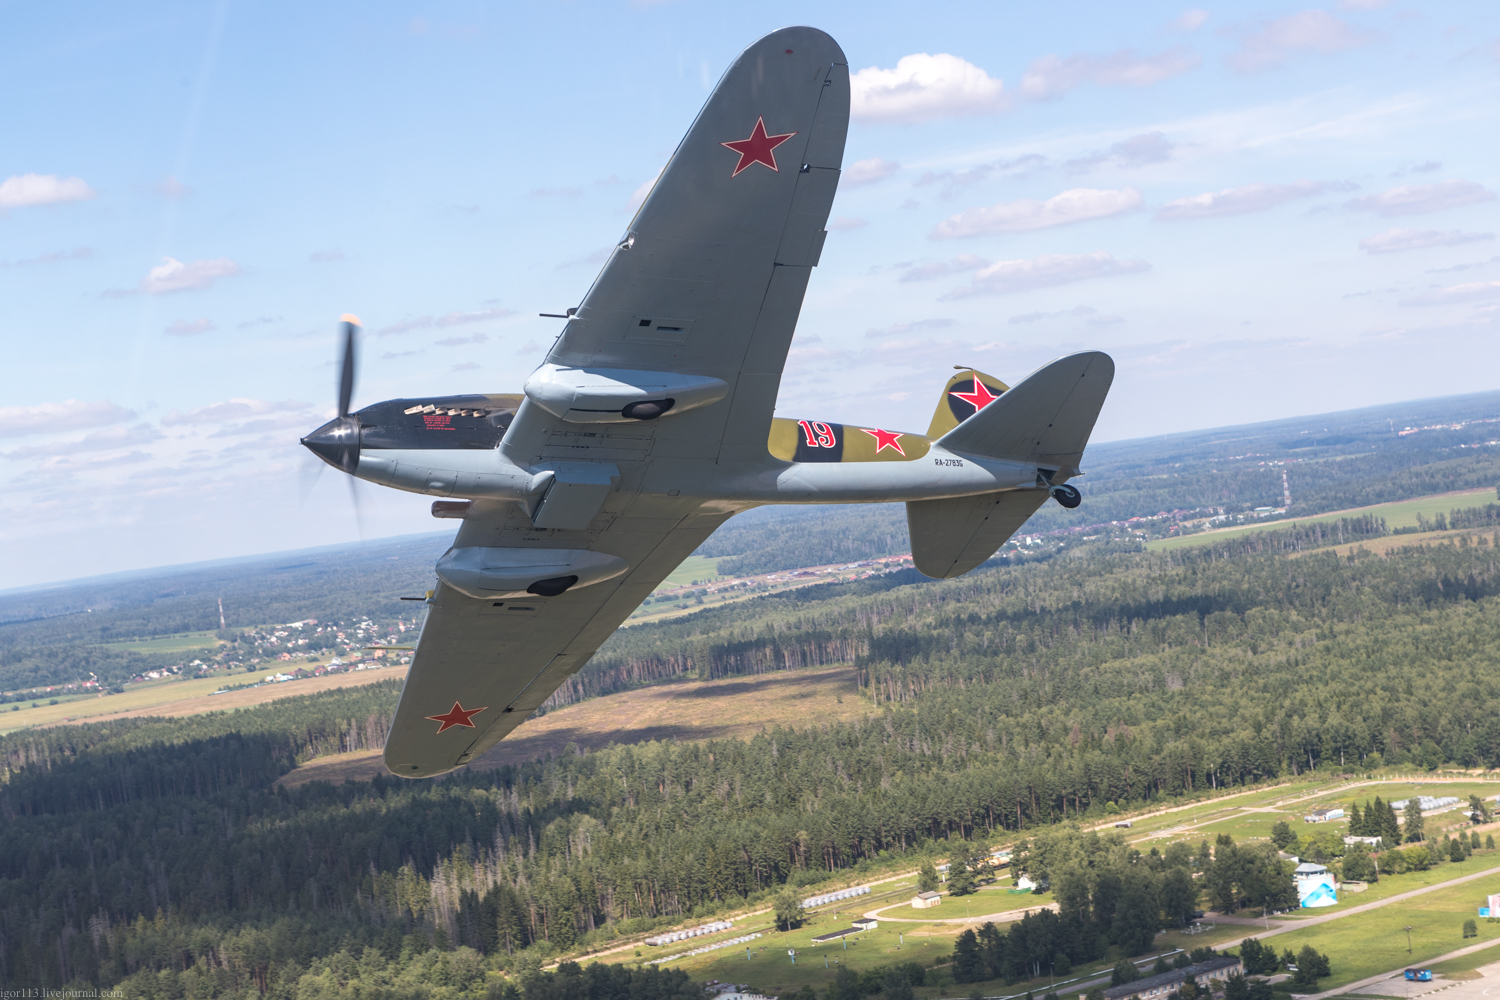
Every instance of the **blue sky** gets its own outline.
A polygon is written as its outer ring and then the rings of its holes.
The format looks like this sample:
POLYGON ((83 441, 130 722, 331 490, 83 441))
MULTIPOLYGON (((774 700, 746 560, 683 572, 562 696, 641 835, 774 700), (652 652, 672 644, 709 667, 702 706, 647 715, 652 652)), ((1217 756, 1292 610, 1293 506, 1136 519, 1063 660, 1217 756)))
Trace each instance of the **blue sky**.
POLYGON ((1478 2, 1289 4, 725 3, 673 0, 657 3, 180 3, 7 5, 0 41, 0 320, 9 376, 0 409, 0 587, 434 528, 426 498, 364 487, 361 529, 337 474, 320 475, 295 440, 332 411, 337 316, 355 312, 366 325, 356 407, 388 397, 518 389, 559 328, 536 314, 575 305, 724 67, 757 36, 788 23, 816 24, 840 40, 854 73, 854 115, 830 237, 809 291, 782 391, 779 413, 922 431, 952 365, 974 365, 1011 382, 1063 352, 1096 347, 1115 356, 1119 374, 1094 439, 1110 440, 1498 387, 1500 180, 1494 146, 1500 107, 1500 7, 1478 2))

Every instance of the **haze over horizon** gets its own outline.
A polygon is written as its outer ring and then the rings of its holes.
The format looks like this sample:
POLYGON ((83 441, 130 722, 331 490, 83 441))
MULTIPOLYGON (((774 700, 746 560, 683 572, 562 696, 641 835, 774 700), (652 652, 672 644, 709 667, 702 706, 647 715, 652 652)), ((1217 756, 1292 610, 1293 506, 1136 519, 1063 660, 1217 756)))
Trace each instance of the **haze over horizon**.
MULTIPOLYGON (((783 383, 779 413, 922 431, 951 366, 969 363, 1011 382, 1063 352, 1102 348, 1119 370, 1096 443, 1494 389, 1500 304, 1500 187, 1492 150, 1500 75, 1500 17, 1491 5, 1350 0, 1324 8, 1249 5, 1098 7, 1091 18, 1056 9, 942 8, 771 3, 746 10, 681 2, 592 4, 584 31, 576 7, 338 5, 272 11, 223 3, 17 9, 0 44, 10 94, 0 175, 0 325, 15 374, 1 403, 0 588, 349 541, 361 535, 339 475, 328 470, 303 499, 303 480, 317 467, 295 442, 332 411, 337 315, 354 311, 367 325, 355 406, 397 396, 518 389, 560 327, 536 315, 574 305, 724 68, 751 40, 784 23, 812 23, 834 34, 850 59, 855 98, 843 181, 783 383)), ((361 486, 367 536, 433 531, 428 498, 361 486)))

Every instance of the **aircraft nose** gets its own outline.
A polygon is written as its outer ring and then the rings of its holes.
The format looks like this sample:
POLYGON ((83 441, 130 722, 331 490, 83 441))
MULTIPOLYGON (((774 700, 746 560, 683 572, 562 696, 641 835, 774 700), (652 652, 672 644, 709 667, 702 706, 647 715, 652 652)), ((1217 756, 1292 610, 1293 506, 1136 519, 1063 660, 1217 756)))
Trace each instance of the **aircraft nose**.
POLYGON ((300 443, 330 465, 352 475, 358 467, 360 451, 360 421, 355 415, 334 418, 307 436, 300 439, 300 443))

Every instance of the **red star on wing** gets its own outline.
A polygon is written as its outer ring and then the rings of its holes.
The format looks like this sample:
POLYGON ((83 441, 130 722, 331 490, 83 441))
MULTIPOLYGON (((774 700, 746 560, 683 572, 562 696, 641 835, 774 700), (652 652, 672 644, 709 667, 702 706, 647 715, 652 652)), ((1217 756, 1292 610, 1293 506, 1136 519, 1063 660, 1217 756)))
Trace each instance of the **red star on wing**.
POLYGON ((976 412, 982 409, 990 403, 999 398, 976 376, 973 380, 973 389, 968 392, 951 391, 950 395, 968 402, 976 408, 976 412))
POLYGON ((456 700, 451 710, 446 714, 424 717, 430 720, 442 723, 436 734, 440 734, 448 729, 459 726, 475 728, 475 724, 471 721, 471 717, 486 710, 488 706, 465 710, 456 700))
POLYGON ((764 125, 763 117, 759 117, 749 138, 737 141, 724 142, 720 144, 738 153, 740 158, 733 172, 732 177, 737 175, 757 161, 775 171, 779 172, 773 150, 796 134, 795 132, 769 136, 764 125))
POLYGON ((876 449, 877 455, 887 447, 892 448, 904 457, 904 450, 899 443, 902 433, 876 429, 861 428, 863 432, 875 438, 877 445, 876 449))

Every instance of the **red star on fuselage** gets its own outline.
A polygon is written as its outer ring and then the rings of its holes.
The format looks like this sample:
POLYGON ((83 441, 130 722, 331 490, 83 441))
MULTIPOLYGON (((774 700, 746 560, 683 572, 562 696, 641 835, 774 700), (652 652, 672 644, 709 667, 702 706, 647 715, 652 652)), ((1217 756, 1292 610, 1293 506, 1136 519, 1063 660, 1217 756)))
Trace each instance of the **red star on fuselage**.
POLYGON ((474 709, 464 709, 456 700, 451 710, 446 714, 424 717, 432 721, 439 721, 441 725, 436 734, 440 734, 450 728, 461 726, 471 728, 476 728, 471 720, 472 716, 487 710, 487 706, 474 709))
POLYGON ((992 392, 977 376, 973 380, 973 389, 968 392, 953 391, 949 394, 973 405, 977 411, 981 409, 1000 397, 992 392))
POLYGON ((876 451, 877 455, 883 450, 888 447, 892 448, 904 457, 904 450, 899 443, 902 433, 876 429, 859 428, 876 439, 876 451))
POLYGON ((758 162, 779 173, 773 150, 796 134, 795 132, 769 136, 764 125, 763 117, 759 117, 748 139, 720 143, 721 145, 738 153, 740 158, 732 174, 736 176, 751 165, 758 162))

